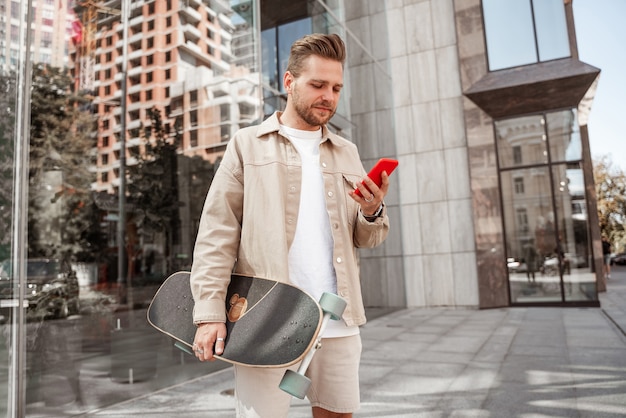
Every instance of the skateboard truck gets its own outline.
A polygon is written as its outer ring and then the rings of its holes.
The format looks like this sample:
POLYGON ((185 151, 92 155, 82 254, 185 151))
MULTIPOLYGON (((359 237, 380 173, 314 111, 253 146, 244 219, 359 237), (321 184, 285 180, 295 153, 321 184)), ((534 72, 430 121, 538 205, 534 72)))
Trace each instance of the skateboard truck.
POLYGON ((345 300, 337 295, 325 292, 321 297, 319 303, 324 313, 320 330, 316 341, 311 349, 304 357, 297 371, 287 369, 279 385, 280 389, 300 399, 304 399, 311 383, 310 379, 304 376, 316 352, 322 347, 321 337, 330 319, 335 320, 340 319, 347 304, 345 300))

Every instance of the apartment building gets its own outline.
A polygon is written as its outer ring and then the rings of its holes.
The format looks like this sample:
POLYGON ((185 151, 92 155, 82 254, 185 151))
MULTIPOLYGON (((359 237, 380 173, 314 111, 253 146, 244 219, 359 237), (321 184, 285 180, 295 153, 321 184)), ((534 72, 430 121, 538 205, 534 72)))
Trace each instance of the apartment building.
MULTIPOLYGON (((73 0, 33 0, 30 12, 30 22, 31 26, 30 39, 31 46, 30 55, 33 62, 46 64, 56 67, 66 67, 68 63, 68 46, 71 35, 71 25, 75 18, 69 4, 73 0)), ((22 45, 26 42, 26 33, 19 30, 24 18, 22 14, 28 10, 20 1, 10 0, 0 0, 0 72, 5 73, 12 71, 16 71, 18 62, 21 58, 22 45)))
MULTIPOLYGON (((114 192, 119 184, 120 142, 124 139, 129 157, 134 154, 132 148, 140 148, 150 121, 147 114, 149 109, 157 109, 161 114, 166 131, 177 140, 183 155, 199 155, 209 160, 214 160, 234 130, 238 129, 239 123, 233 124, 231 114, 243 113, 243 118, 253 122, 259 117, 246 103, 257 109, 259 100, 257 83, 248 82, 249 72, 234 61, 232 42, 234 36, 240 36, 246 29, 237 28, 225 15, 209 7, 204 1, 132 1, 127 24, 128 38, 125 46, 123 37, 124 27, 119 14, 111 14, 105 10, 121 10, 121 1, 109 1, 100 5, 102 12, 98 15, 97 29, 93 34, 96 49, 92 53, 94 77, 93 87, 95 110, 99 117, 98 144, 98 179, 95 190, 114 192), (122 120, 123 77, 126 77, 126 119, 122 120)), ((76 79, 81 77, 81 61, 85 59, 77 48, 72 55, 76 79)), ((127 163, 134 164, 130 157, 127 163)))

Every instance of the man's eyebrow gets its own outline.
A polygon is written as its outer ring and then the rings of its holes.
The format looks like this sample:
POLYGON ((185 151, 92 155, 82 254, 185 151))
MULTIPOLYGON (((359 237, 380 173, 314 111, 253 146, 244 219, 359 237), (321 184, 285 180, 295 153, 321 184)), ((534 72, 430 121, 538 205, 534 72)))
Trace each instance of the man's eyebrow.
MULTIPOLYGON (((311 79, 310 82, 315 83, 323 84, 325 85, 330 84, 330 82, 326 80, 320 79, 311 79)), ((335 87, 343 88, 343 83, 337 83, 339 84, 334 84, 335 87)))

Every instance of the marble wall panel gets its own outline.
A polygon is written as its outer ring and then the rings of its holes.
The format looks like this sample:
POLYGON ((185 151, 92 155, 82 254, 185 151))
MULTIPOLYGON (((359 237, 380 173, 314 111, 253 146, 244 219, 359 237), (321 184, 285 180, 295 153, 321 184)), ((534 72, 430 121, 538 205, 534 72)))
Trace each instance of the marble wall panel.
POLYGON ((456 30, 454 18, 454 7, 453 0, 437 0, 431 2, 433 21, 437 23, 433 25, 433 29, 434 47, 437 48, 449 46, 456 46, 456 30))
POLYGON ((472 203, 471 199, 461 199, 459 200, 449 200, 448 205, 450 232, 451 249, 453 253, 462 252, 470 252, 475 250, 474 231, 472 220, 472 203))
POLYGON ((444 150, 445 166, 446 173, 445 177, 446 183, 446 197, 451 200, 469 198, 471 197, 469 175, 467 148, 463 147, 448 149, 444 150))
POLYGON ((358 114, 375 111, 375 101, 373 85, 374 87, 374 76, 371 63, 354 67, 350 69, 351 83, 351 99, 350 97, 351 110, 353 114, 358 114))
POLYGON ((425 289, 425 284, 426 278, 424 274, 423 261, 423 255, 405 255, 404 260, 404 272, 407 306, 412 307, 425 307, 427 303, 427 297, 425 289))
POLYGON ((420 202, 438 202, 446 200, 446 175, 445 160, 443 151, 435 151, 431 152, 418 154, 416 158, 417 169, 418 197, 420 202))
POLYGON ((403 221, 401 226, 402 228, 402 233, 403 251, 405 256, 414 255, 418 255, 423 252, 422 237, 423 220, 420 216, 419 205, 415 204, 408 205, 402 205, 401 214, 403 221))
MULTIPOLYGON (((419 202, 419 195, 418 172, 417 158, 416 154, 409 154, 405 155, 399 155, 398 158, 399 164, 397 170, 397 180, 399 188, 400 201, 403 206, 407 205, 411 205, 419 202)), ((411 223, 406 226, 410 228, 411 223)))
POLYGON ((440 254, 424 255, 423 259, 424 289, 426 302, 427 306, 452 306, 455 304, 454 283, 454 273, 452 269, 452 254, 447 253, 445 254, 440 254))
POLYGON ((407 52, 411 54, 432 50, 434 47, 432 24, 433 26, 430 10, 430 2, 422 2, 409 5, 404 8, 404 19, 406 31, 407 43, 407 52))
POLYGON ((409 55, 409 87, 411 92, 411 96, 414 103, 422 103, 434 101, 438 99, 438 71, 436 63, 435 50, 430 50, 409 55))
POLYGON ((387 26, 393 28, 393 30, 389 31, 388 38, 389 46, 388 44, 390 58, 403 57, 407 55, 407 37, 404 17, 405 13, 403 8, 390 8, 387 12, 387 26))
POLYGON ((436 58, 438 75, 437 80, 438 84, 439 100, 444 99, 460 97, 462 93, 461 88, 458 67, 458 59, 455 45, 436 49, 436 58))
POLYGON ((478 281, 476 265, 476 254, 473 250, 469 252, 455 253, 452 256, 452 268, 454 276, 454 283, 455 305, 460 306, 475 307, 479 305, 478 292, 478 281))
POLYGON ((395 139, 396 143, 396 150, 398 155, 402 155, 415 152, 416 139, 415 139, 412 114, 412 106, 396 106, 394 109, 394 121, 396 135, 395 139))
POLYGON ((438 101, 432 101, 430 102, 414 104, 412 117, 414 122, 415 136, 415 148, 416 152, 428 152, 443 149, 443 140, 441 130, 441 121, 440 110, 438 101))
POLYGON ((419 205, 419 210, 421 226, 423 254, 427 255, 440 254, 449 254, 451 251, 451 241, 449 221, 449 215, 447 202, 438 202, 434 203, 425 203, 419 205))

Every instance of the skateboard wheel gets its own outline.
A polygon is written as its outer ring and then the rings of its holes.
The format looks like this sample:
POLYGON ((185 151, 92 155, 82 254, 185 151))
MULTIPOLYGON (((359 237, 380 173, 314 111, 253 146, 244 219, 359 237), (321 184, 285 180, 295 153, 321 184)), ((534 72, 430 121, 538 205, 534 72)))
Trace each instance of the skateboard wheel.
POLYGON ((174 344, 175 347, 186 353, 191 355, 195 355, 193 352, 193 351, 183 344, 177 341, 174 344))
POLYGON ((285 374, 282 379, 279 385, 280 389, 289 394, 300 399, 304 399, 309 389, 311 383, 310 379, 305 376, 298 373, 292 370, 286 370, 285 374))
POLYGON ((322 309, 325 313, 330 313, 332 320, 338 320, 341 318, 347 304, 345 300, 337 295, 330 293, 325 292, 322 295, 319 302, 322 309))

